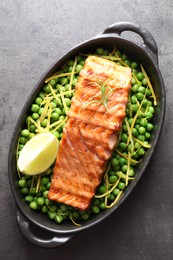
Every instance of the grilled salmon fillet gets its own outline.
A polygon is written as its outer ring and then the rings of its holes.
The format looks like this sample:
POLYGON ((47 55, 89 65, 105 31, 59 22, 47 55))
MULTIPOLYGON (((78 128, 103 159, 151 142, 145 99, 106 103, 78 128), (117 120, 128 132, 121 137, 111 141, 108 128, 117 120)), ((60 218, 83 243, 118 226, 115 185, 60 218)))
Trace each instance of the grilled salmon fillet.
POLYGON ((79 78, 72 101, 71 107, 68 113, 68 118, 63 130, 63 134, 54 170, 50 189, 48 193, 48 198, 52 200, 70 205, 81 210, 85 210, 89 208, 92 199, 100 182, 108 161, 117 142, 119 132, 121 128, 123 120, 125 116, 126 107, 131 86, 131 68, 120 66, 113 62, 100 57, 93 56, 89 56, 86 60, 83 68, 80 73, 79 78))

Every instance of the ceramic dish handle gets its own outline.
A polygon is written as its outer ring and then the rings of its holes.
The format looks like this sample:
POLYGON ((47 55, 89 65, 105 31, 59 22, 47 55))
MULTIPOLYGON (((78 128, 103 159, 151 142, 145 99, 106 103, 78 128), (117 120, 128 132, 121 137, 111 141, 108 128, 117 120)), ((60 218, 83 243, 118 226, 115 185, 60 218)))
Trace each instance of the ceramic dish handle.
POLYGON ((65 243, 70 239, 71 239, 73 235, 57 235, 53 233, 52 234, 52 238, 48 239, 39 238, 34 234, 33 233, 31 229, 31 223, 25 219, 25 218, 22 213, 18 210, 17 211, 17 220, 19 228, 24 237, 34 244, 41 247, 48 248, 54 248, 59 246, 65 243))
POLYGON ((131 31, 136 33, 142 37, 144 43, 143 43, 142 47, 145 49, 150 51, 150 53, 154 59, 157 63, 158 65, 158 56, 157 45, 152 35, 144 28, 136 24, 129 22, 119 22, 109 26, 109 27, 104 30, 102 34, 110 34, 114 33, 117 34, 122 37, 121 34, 122 32, 127 31, 131 31))

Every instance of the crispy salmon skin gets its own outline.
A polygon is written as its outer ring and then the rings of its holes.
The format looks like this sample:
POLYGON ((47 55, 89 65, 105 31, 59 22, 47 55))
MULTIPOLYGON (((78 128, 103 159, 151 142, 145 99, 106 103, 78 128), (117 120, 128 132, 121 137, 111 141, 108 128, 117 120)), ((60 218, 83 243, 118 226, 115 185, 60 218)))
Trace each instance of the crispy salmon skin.
POLYGON ((125 116, 126 107, 131 87, 131 68, 124 67, 104 58, 89 55, 85 62, 83 69, 81 70, 72 101, 71 107, 68 113, 68 118, 63 130, 63 134, 54 170, 50 189, 48 193, 48 198, 52 200, 70 205, 81 210, 85 210, 89 208, 92 199, 95 194, 97 188, 100 183, 108 161, 111 156, 113 150, 117 143, 118 135, 121 129, 122 123, 125 116))

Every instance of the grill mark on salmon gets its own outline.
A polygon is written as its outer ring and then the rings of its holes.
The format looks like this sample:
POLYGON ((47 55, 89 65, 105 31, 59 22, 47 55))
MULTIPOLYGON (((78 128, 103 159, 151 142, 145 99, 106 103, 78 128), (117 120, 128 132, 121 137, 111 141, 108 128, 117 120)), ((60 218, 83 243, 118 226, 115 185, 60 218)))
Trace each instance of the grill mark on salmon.
POLYGON ((48 199, 64 203, 80 209, 85 210, 89 207, 96 190, 101 181, 102 176, 106 168, 107 163, 117 142, 119 133, 125 114, 126 107, 131 86, 131 72, 130 68, 120 66, 113 62, 99 57, 89 56, 86 60, 83 68, 80 73, 79 79, 76 85, 74 96, 72 99, 71 107, 68 113, 68 119, 64 127, 63 134, 55 165, 50 189, 48 193, 48 199), (107 109, 100 101, 102 97, 100 87, 98 87, 103 83, 108 86, 108 90, 111 91, 107 101, 107 109))

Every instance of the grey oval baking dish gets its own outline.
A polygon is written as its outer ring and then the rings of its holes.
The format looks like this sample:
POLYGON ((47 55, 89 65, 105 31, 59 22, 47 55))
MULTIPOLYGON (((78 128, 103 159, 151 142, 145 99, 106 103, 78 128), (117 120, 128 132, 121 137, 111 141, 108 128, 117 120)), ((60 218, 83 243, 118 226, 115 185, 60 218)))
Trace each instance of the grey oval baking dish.
POLYGON ((138 182, 145 170, 149 162, 159 138, 164 120, 165 106, 165 89, 161 74, 159 70, 158 61, 157 46, 153 37, 147 30, 135 24, 127 22, 119 22, 110 26, 97 36, 82 43, 72 49, 62 57, 62 58, 55 62, 41 78, 30 95, 21 113, 13 134, 9 151, 8 166, 8 171, 11 188, 17 205, 17 221, 22 234, 29 240, 36 245, 49 248, 56 247, 66 242, 76 234, 93 226, 102 221, 115 211, 119 207, 132 191, 138 182), (151 141, 151 147, 143 158, 143 162, 138 166, 135 178, 127 188, 123 196, 113 208, 102 212, 91 219, 83 223, 82 227, 77 227, 69 222, 59 225, 49 220, 45 215, 32 211, 26 204, 17 185, 18 177, 16 170, 16 150, 19 133, 31 105, 43 85, 46 78, 47 78, 57 71, 71 57, 81 52, 86 52, 98 46, 102 46, 107 48, 115 46, 137 61, 143 64, 147 72, 154 87, 158 103, 158 104, 155 110, 154 121, 154 129, 151 141), (141 36, 144 42, 140 45, 124 38, 121 33, 125 31, 129 31, 134 32, 141 36), (45 238, 35 235, 32 229, 32 225, 38 227, 45 232, 51 234, 51 238, 45 238))

